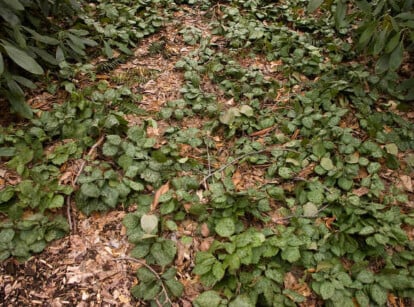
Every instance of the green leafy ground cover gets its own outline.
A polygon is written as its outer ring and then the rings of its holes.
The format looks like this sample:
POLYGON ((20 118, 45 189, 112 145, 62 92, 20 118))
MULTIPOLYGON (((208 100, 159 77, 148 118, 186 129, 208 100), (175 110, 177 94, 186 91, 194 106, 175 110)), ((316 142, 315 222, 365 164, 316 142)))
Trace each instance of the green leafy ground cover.
MULTIPOLYGON (((29 123, 0 128, 0 154, 4 166, 20 179, 0 190, 0 260, 12 257, 22 260, 43 250, 48 243, 67 234, 70 228, 65 210, 73 200, 80 212, 106 211, 119 206, 137 208, 123 219, 129 240, 134 246, 130 255, 146 262, 137 272, 138 284, 131 289, 133 296, 153 304, 170 305, 185 292, 179 277, 186 273, 197 276, 204 289, 194 302, 194 306, 292 306, 319 301, 329 306, 384 305, 394 297, 413 298, 414 278, 412 229, 414 222, 412 190, 397 180, 412 177, 414 164, 414 127, 395 107, 411 97, 405 87, 410 80, 401 82, 396 70, 400 65, 390 58, 390 52, 401 53, 402 42, 400 35, 393 48, 386 46, 378 62, 361 58, 353 43, 352 20, 341 13, 343 3, 309 14, 306 9, 315 10, 319 3, 303 1, 276 4, 269 1, 232 0, 221 3, 188 1, 203 15, 205 27, 181 25, 174 17, 175 12, 188 10, 187 6, 169 1, 139 1, 136 8, 128 8, 129 1, 103 1, 85 8, 84 22, 106 37, 103 43, 105 56, 112 57, 116 47, 130 55, 133 43, 154 32, 165 23, 175 21, 187 52, 176 61, 175 68, 184 77, 179 99, 168 101, 156 112, 139 107, 142 95, 132 89, 132 84, 157 78, 157 71, 130 71, 124 76, 110 76, 112 83, 97 78, 97 74, 110 74, 117 64, 130 60, 123 56, 97 65, 61 63, 62 87, 71 94, 64 102, 36 115, 29 123), (191 263, 184 268, 175 265, 178 241, 193 250, 191 263), (197 226, 192 237, 179 232, 189 220, 197 226), (208 245, 195 248, 195 237, 212 237, 208 245), (72 184, 64 179, 65 171, 75 174, 72 184), (127 123, 127 113, 140 120, 133 125, 127 123), (88 82, 74 82, 81 73, 88 82), (382 75, 375 74, 374 65, 380 66, 382 75), (390 60, 385 67, 383 56, 390 60), (159 135, 150 132, 160 129, 159 135)), ((170 57, 161 40, 150 45, 149 53, 170 57)), ((370 23, 360 36, 359 48, 370 44, 365 37, 372 27, 370 23)), ((383 50, 374 44, 374 56, 383 50)), ((411 20, 412 16, 402 15, 400 20, 411 20)))

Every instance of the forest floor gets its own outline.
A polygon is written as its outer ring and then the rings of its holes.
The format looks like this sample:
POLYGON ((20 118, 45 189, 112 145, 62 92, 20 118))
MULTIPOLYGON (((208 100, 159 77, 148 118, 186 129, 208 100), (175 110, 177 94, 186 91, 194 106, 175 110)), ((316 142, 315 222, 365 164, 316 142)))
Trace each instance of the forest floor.
MULTIPOLYGON (((2 306, 145 306, 144 302, 136 300, 130 293, 131 287, 139 282, 135 273, 143 264, 128 256, 133 246, 128 242, 127 231, 122 222, 125 215, 135 210, 137 205, 122 207, 103 213, 93 213, 89 216, 83 215, 72 203, 70 212, 62 211, 71 222, 72 228, 70 235, 53 242, 41 253, 33 255, 28 261, 21 263, 11 257, 0 264, 0 299, 2 306)), ((204 12, 184 6, 175 12, 173 21, 160 31, 140 41, 133 56, 109 73, 96 74, 96 80, 105 81, 115 89, 131 71, 145 76, 145 84, 128 80, 131 90, 143 95, 138 107, 150 113, 158 113, 168 102, 182 97, 180 90, 185 81, 183 72, 176 69, 176 62, 198 47, 185 44, 180 29, 195 26, 202 31, 202 36, 210 36, 213 43, 221 45, 223 37, 210 34, 209 20, 203 16, 204 12), (150 47, 155 42, 165 43, 163 53, 150 53, 150 47), (156 73, 148 76, 147 71, 156 73)), ((190 306, 196 297, 206 289, 200 282, 199 277, 191 273, 197 252, 208 250, 214 239, 208 228, 200 231, 200 224, 189 219, 180 223, 174 235, 178 238, 190 236, 193 240, 190 246, 177 241, 177 255, 174 264, 178 269, 177 279, 184 285, 184 294, 175 301, 178 306, 190 306)), ((265 179, 269 164, 253 166, 242 164, 230 177, 237 191, 272 184, 271 180, 265 179)), ((237 58, 242 67, 258 69, 265 77, 283 84, 288 82, 286 75, 280 72, 281 61, 268 61, 264 56, 237 58)), ((396 185, 409 196, 405 208, 414 208, 413 186, 414 170, 408 167, 404 170, 382 170, 381 177, 390 185, 396 185)), ((283 281, 284 287, 305 296, 307 300, 297 304, 304 306, 321 306, 322 302, 296 274, 286 274, 283 281)), ((274 112, 291 108, 290 97, 303 93, 304 85, 312 82, 305 75, 301 75, 297 86, 286 88, 281 86, 276 94, 277 106, 267 106, 274 112)), ((66 97, 63 90, 53 95, 39 89, 29 100, 32 107, 46 111, 53 108, 53 104, 66 97)), ((236 146, 235 142, 216 136, 216 162, 203 160, 204 164, 219 170, 219 164, 225 164, 231 146, 236 146)), ((205 80, 202 90, 215 93, 218 103, 228 109, 239 105, 216 85, 205 80)), ((147 130, 147 134, 157 139, 160 143, 165 142, 163 136, 170 123, 165 120, 158 120, 156 128, 147 130)), ((178 128, 201 128, 209 119, 197 117, 187 117, 179 122, 178 128)), ((249 133, 260 144, 266 136, 279 128, 272 126, 249 133)), ((288 225, 281 212, 275 210, 267 214, 272 224, 288 225)), ((358 131, 359 125, 351 114, 341 121, 341 126, 354 128, 357 134, 366 134, 358 131)), ((410 300, 389 296, 388 306, 410 306, 410 300)), ((13 174, 0 163, 0 176, 5 184, 13 181, 13 174)), ((311 163, 294 178, 310 179, 316 163, 311 163)), ((143 121, 142 116, 132 114, 125 117, 129 126, 140 125, 143 121)), ((182 154, 197 159, 198 149, 184 146, 180 149, 182 154)), ((395 114, 399 114, 409 122, 414 123, 414 112, 402 112, 395 109, 395 114)), ((78 85, 81 89, 94 81, 80 74, 78 85)), ((79 163, 74 163, 73 168, 65 175, 73 179, 80 170, 79 163)), ((406 225, 405 230, 410 240, 414 239, 414 228, 406 225)), ((405 159, 412 151, 397 154, 402 165, 406 165, 405 159)), ((369 193, 367 188, 352 191, 362 197, 369 193)), ((300 139, 298 130, 290 136, 290 142, 300 139)), ((283 181, 283 189, 292 192, 294 187, 283 181)), ((331 220, 325 217, 319 221, 330 227, 331 220)), ((362 178, 368 174, 362 169, 358 175, 362 178)), ((153 194, 157 191, 148 189, 153 194)), ((212 175, 210 170, 207 176, 212 175)))

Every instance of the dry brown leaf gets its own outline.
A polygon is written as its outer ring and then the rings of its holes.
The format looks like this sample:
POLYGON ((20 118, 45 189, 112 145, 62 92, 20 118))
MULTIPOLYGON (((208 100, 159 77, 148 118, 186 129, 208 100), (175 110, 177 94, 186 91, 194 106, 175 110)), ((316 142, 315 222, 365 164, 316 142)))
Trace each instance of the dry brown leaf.
POLYGON ((409 192, 413 192, 413 186, 411 177, 407 175, 402 175, 401 174, 400 179, 405 190, 409 192))
POLYGON ((352 192, 352 193, 357 196, 360 197, 369 193, 369 189, 366 187, 361 187, 357 189, 354 189, 352 192))
POLYGON ((151 212, 155 211, 156 208, 159 202, 159 200, 160 196, 164 194, 169 191, 169 182, 167 182, 167 183, 161 186, 156 192, 154 196, 154 198, 151 207, 151 212))
POLYGON ((210 247, 212 243, 214 240, 214 238, 212 237, 210 237, 205 239, 200 243, 199 248, 199 250, 202 251, 207 251, 210 247))
POLYGON ((302 178, 307 179, 310 174, 312 174, 315 167, 315 163, 311 163, 299 172, 297 177, 298 177, 302 178))
POLYGON ((324 218, 325 223, 326 227, 330 230, 332 230, 331 225, 336 219, 335 215, 334 217, 326 218, 324 218))
POLYGON ((287 289, 293 289, 296 284, 297 284, 297 280, 293 273, 289 272, 284 276, 284 287, 287 289))
POLYGON ((242 176, 239 170, 236 170, 233 175, 232 178, 233 183, 237 190, 238 189, 240 188, 240 184, 242 180, 242 176))
POLYGON ((276 128, 274 127, 269 127, 252 133, 249 135, 253 137, 256 136, 261 136, 266 134, 270 132, 276 128))
POLYGON ((208 227, 207 223, 203 223, 201 226, 201 227, 200 231, 203 237, 208 237, 210 233, 210 231, 208 227))

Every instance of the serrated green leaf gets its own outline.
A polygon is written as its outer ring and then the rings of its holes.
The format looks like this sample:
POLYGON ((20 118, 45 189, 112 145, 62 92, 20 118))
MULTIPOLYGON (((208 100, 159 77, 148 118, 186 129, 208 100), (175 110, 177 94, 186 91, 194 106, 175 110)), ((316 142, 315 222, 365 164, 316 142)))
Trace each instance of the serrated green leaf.
POLYGON ((282 251, 281 255, 282 259, 286 260, 291 263, 293 263, 299 260, 300 258, 300 252, 298 247, 291 247, 289 246, 282 251))
POLYGON ((145 283, 149 283, 157 280, 157 276, 146 267, 142 267, 137 270, 136 275, 139 281, 145 283))
POLYGON ((154 258, 157 264, 164 266, 169 264, 174 260, 176 253, 177 249, 175 244, 173 241, 169 240, 162 240, 164 241, 154 243, 151 248, 150 252, 151 254, 154 258))
POLYGON ((360 272, 359 272, 357 276, 356 277, 357 280, 361 282, 366 284, 373 283, 374 281, 374 276, 373 272, 372 272, 368 270, 364 270, 360 272))
POLYGON ((151 234, 152 232, 158 228, 158 223, 159 221, 157 216, 152 214, 146 214, 142 216, 140 222, 141 227, 145 233, 151 234))
POLYGON ((251 301, 250 297, 245 294, 240 294, 242 295, 238 295, 234 300, 230 302, 228 306, 231 307, 255 307, 256 305, 251 301))
POLYGON ((303 215, 306 217, 315 217, 318 213, 318 208, 314 203, 310 202, 307 202, 303 207, 303 215))
POLYGON ((383 288, 377 284, 375 284, 370 287, 370 295, 373 301, 375 301, 378 305, 382 306, 386 304, 387 300, 387 290, 383 288))
POLYGON ((278 173, 281 178, 285 179, 289 179, 293 177, 293 172, 290 168, 286 167, 281 167, 278 169, 278 173))
POLYGON ((88 197, 95 198, 97 198, 101 195, 101 191, 96 184, 92 183, 85 183, 81 185, 80 192, 84 195, 88 197))
POLYGON ((175 297, 181 297, 182 294, 184 290, 184 288, 183 284, 178 281, 174 279, 168 279, 164 281, 168 291, 175 297))
POLYGON ((41 66, 28 54, 24 51, 20 49, 19 49, 14 46, 3 40, 0 41, 2 41, 2 45, 8 56, 19 66, 27 71, 31 73, 40 75, 44 73, 44 72, 41 66))
POLYGON ((326 300, 330 298, 334 295, 335 291, 335 287, 334 286, 331 282, 326 281, 321 284, 319 291, 323 299, 326 300))
POLYGON ((231 218, 224 218, 220 220, 217 222, 215 229, 216 233, 223 237, 229 237, 234 234, 235 230, 235 224, 233 219, 231 218))
POLYGON ((15 235, 15 231, 12 229, 4 229, 0 231, 0 243, 10 243, 13 239, 15 235))
POLYGON ((375 228, 371 226, 366 226, 362 228, 358 233, 361 235, 369 235, 375 232, 375 228))
POLYGON ((194 307, 219 307, 220 304, 222 300, 220 296, 217 292, 213 291, 207 291, 202 293, 195 299, 194 303, 194 307))

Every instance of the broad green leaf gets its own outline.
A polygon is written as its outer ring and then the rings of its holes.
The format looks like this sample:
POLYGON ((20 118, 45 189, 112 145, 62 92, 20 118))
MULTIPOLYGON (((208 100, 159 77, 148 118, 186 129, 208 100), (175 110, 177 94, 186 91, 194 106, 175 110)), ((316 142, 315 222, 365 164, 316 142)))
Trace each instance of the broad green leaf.
POLYGON ((391 53, 398 45, 400 41, 401 36, 401 32, 399 32, 397 33, 389 39, 385 48, 385 53, 391 53))
POLYGON ((384 48, 385 47, 386 39, 388 34, 388 30, 386 29, 385 29, 380 32, 380 33, 376 35, 375 39, 375 43, 373 49, 373 53, 374 55, 378 55, 384 48))
POLYGON ((300 258, 300 252, 298 247, 291 247, 289 246, 282 251, 281 255, 282 259, 286 260, 291 263, 293 263, 299 260, 300 258))
POLYGON ((377 303, 378 305, 383 306, 386 304, 387 300, 387 290, 376 284, 373 284, 370 288, 370 295, 373 301, 377 303))
POLYGON ((64 197, 61 195, 55 195, 48 203, 47 208, 51 209, 54 208, 61 208, 64 204, 64 197))
POLYGON ((46 44, 53 45, 57 45, 60 43, 58 39, 48 36, 46 36, 42 35, 35 31, 29 28, 25 27, 23 27, 25 30, 31 34, 35 40, 46 44))
POLYGON ((223 265, 221 262, 215 262, 212 268, 212 272, 216 278, 217 280, 221 280, 224 276, 225 272, 225 268, 224 270, 223 265))
POLYGON ((101 192, 97 185, 93 183, 85 183, 81 185, 80 192, 84 195, 88 197, 94 198, 98 198, 100 196, 101 192))
POLYGON ((0 147, 0 157, 13 157, 16 153, 16 148, 12 147, 0 147))
POLYGON ((323 142, 318 142, 312 146, 312 150, 313 154, 319 158, 321 158, 326 154, 326 150, 324 146, 323 142))
POLYGON ((359 272, 356 278, 359 281, 366 284, 373 283, 374 281, 374 276, 373 272, 372 272, 368 270, 362 270, 364 271, 359 272))
POLYGON ((142 230, 150 235, 154 230, 156 230, 158 226, 158 221, 159 221, 157 216, 152 214, 146 214, 141 217, 141 220, 140 222, 142 230))
POLYGON ((303 215, 306 217, 315 217, 318 213, 318 208, 314 203, 310 202, 307 202, 303 207, 303 215))
POLYGON ((404 46, 402 41, 401 41, 390 55, 389 64, 389 69, 392 71, 394 71, 398 69, 401 65, 403 60, 404 46))
POLYGON ((364 291, 359 290, 355 292, 355 297, 360 307, 361 306, 370 306, 370 302, 369 298, 364 291))
POLYGON ((369 235, 375 232, 375 228, 371 226, 366 226, 362 228, 358 233, 361 235, 369 235))
POLYGON ((240 113, 246 115, 247 117, 251 117, 254 115, 254 111, 253 108, 247 105, 242 105, 240 108, 240 113))
POLYGON ((136 275, 139 281, 145 283, 149 283, 157 280, 157 276, 155 276, 153 272, 151 272, 148 268, 144 267, 142 267, 137 270, 136 275))
POLYGON ((12 80, 7 83, 9 87, 10 90, 5 92, 5 94, 9 101, 14 111, 25 118, 29 119, 33 117, 33 113, 32 110, 27 104, 25 100, 24 95, 20 87, 15 81, 12 80))
POLYGON ((376 73, 381 74, 382 74, 388 70, 389 68, 390 58, 390 54, 383 54, 378 60, 375 66, 375 69, 376 73))
POLYGON ((283 178, 284 179, 289 179, 293 177, 293 173, 291 169, 287 167, 280 167, 278 170, 278 172, 279 176, 283 178))
POLYGON ((327 281, 326 281, 321 284, 320 289, 319 291, 323 299, 326 300, 330 298, 334 295, 335 291, 335 287, 334 286, 331 282, 327 281))
POLYGON ((333 163, 331 159, 327 157, 323 157, 325 158, 322 158, 320 164, 322 167, 324 169, 328 171, 332 170, 334 167, 333 163))
POLYGON ((15 231, 12 229, 4 229, 0 231, 0 243, 10 243, 13 239, 15 235, 15 231))
POLYGON ((150 251, 155 260, 158 265, 165 266, 169 264, 174 260, 177 250, 176 246, 174 242, 170 240, 162 240, 164 241, 154 243, 152 246, 150 251))
POLYGON ((345 178, 339 178, 338 181, 338 186, 344 190, 347 191, 351 189, 353 185, 353 181, 349 179, 345 178))
POLYGON ((25 9, 23 5, 21 4, 19 0, 3 0, 4 3, 11 8, 18 11, 24 11, 25 9))
POLYGON ((362 48, 367 45, 370 40, 372 39, 374 31, 376 30, 377 26, 376 22, 371 22, 365 29, 361 35, 359 40, 358 45, 362 48))
POLYGON ((388 143, 390 144, 386 144, 385 147, 386 150, 389 154, 396 155, 398 154, 398 146, 394 143, 388 143))
POLYGON ((246 294, 240 294, 242 295, 238 295, 234 300, 230 302, 228 306, 231 307, 254 307, 256 306, 246 294))
POLYGON ((231 218, 224 218, 220 220, 219 220, 215 227, 215 231, 218 232, 216 233, 223 237, 229 237, 234 234, 235 230, 235 224, 233 219, 231 218))
POLYGON ((320 190, 316 190, 317 189, 307 192, 307 199, 311 202, 315 204, 320 204, 322 203, 324 199, 324 195, 322 191, 320 190))
POLYGON ((240 112, 238 108, 233 107, 223 113, 219 118, 220 122, 226 125, 231 125, 234 121, 236 117, 240 116, 240 112))
POLYGON ((218 307, 220 304, 222 299, 218 293, 214 291, 207 291, 202 293, 197 297, 193 303, 194 303, 194 307, 218 307))
POLYGON ((164 281, 167 288, 172 294, 175 297, 181 297, 182 294, 184 290, 184 288, 183 284, 178 281, 174 279, 168 279, 164 281))
POLYGON ((308 12, 312 13, 313 12, 319 8, 320 7, 324 0, 310 0, 307 7, 308 12))
POLYGON ((4 63, 2 54, 0 51, 0 74, 1 76, 4 71, 4 63))
POLYGON ((28 54, 24 51, 14 46, 3 40, 0 41, 2 41, 2 45, 4 48, 9 57, 18 65, 29 72, 40 75, 44 73, 44 72, 41 66, 28 54))

